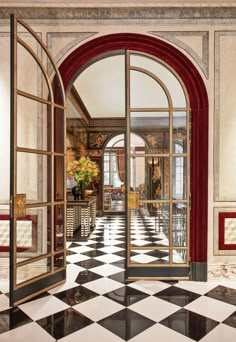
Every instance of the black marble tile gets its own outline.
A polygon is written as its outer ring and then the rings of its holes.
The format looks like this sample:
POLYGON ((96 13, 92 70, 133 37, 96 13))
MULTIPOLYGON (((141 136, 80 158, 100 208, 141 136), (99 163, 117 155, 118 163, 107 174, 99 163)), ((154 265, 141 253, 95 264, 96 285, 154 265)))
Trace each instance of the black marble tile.
POLYGON ((49 316, 41 319, 37 321, 38 324, 56 339, 59 339, 64 337, 89 325, 93 323, 93 321, 92 321, 78 312, 73 309, 73 308, 69 308, 65 310, 49 316))
POLYGON ((230 326, 234 328, 236 328, 236 311, 226 319, 223 321, 223 323, 230 326))
POLYGON ((67 304, 72 306, 76 304, 78 304, 98 296, 98 294, 82 286, 78 286, 55 294, 53 295, 67 304))
POLYGON ((107 278, 109 278, 113 280, 117 281, 124 284, 126 283, 125 276, 125 271, 123 271, 112 275, 107 278))
POLYGON ((67 248, 73 248, 81 246, 78 244, 78 243, 72 242, 70 246, 67 248))
POLYGON ((99 243, 95 243, 87 246, 95 249, 103 248, 105 245, 103 243, 97 242, 99 243))
POLYGON ((155 322, 127 308, 126 308, 106 318, 99 321, 98 323, 105 328, 127 341, 145 330, 155 324, 155 322))
MULTIPOLYGON (((144 254, 149 255, 157 258, 161 258, 165 257, 169 255, 169 253, 161 250, 155 250, 151 251, 144 254)), ((146 248, 146 245, 145 246, 146 248)))
POLYGON ((178 283, 180 281, 176 280, 162 280, 161 282, 171 285, 174 285, 178 283))
MULTIPOLYGON (((17 307, 13 308, 11 308, 0 312, 0 334, 24 325, 28 323, 32 322, 32 319, 25 314, 22 310, 17 307)), ((0 339, 1 341, 1 336, 0 339)))
POLYGON ((109 264, 122 268, 120 269, 123 269, 125 268, 125 259, 120 260, 109 264))
POLYGON ((128 286, 125 286, 110 292, 105 295, 104 296, 124 306, 128 306, 133 304, 147 297, 148 295, 140 291, 128 286))
POLYGON ((91 281, 98 280, 96 279, 102 278, 102 276, 93 272, 92 272, 88 270, 85 270, 80 272, 75 280, 75 282, 79 284, 83 284, 87 283, 91 281))
POLYGON ((122 248, 126 249, 127 248, 126 243, 121 243, 123 244, 119 244, 119 248, 122 248))
POLYGON ((220 323, 204 316, 198 314, 184 309, 180 309, 180 310, 171 315, 163 320, 159 322, 161 324, 196 341, 200 340, 220 323))
POLYGON ((121 250, 123 251, 120 251, 113 253, 112 254, 126 258, 127 254, 127 251, 125 250, 121 250))
MULTIPOLYGON (((67 256, 77 254, 77 253, 70 250, 67 250, 66 254, 67 256)), ((79 247, 78 244, 77 247, 79 247)))
POLYGON ((236 305, 236 289, 229 288, 221 285, 218 286, 207 293, 206 292, 205 296, 221 301, 222 301, 229 304, 236 305))
POLYGON ((183 307, 200 297, 201 295, 173 286, 172 286, 168 288, 155 294, 155 298, 156 297, 169 302, 176 305, 183 307))
POLYGON ((88 269, 103 265, 105 264, 105 263, 95 259, 89 259, 82 261, 75 263, 75 265, 77 265, 86 269, 88 269))
POLYGON ((87 251, 89 252, 80 253, 83 255, 90 256, 88 257, 93 258, 107 254, 107 253, 97 250, 93 250, 91 251, 87 251))

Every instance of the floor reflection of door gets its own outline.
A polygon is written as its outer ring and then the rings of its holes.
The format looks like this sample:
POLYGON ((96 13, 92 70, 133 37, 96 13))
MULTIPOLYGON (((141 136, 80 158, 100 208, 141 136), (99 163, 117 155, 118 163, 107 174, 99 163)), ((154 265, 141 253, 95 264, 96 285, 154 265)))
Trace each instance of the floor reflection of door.
POLYGON ((166 65, 160 61, 148 55, 127 51, 126 59, 127 99, 126 107, 127 113, 127 142, 126 146, 127 158, 127 175, 126 188, 129 189, 127 217, 128 227, 128 242, 127 275, 129 279, 140 278, 154 278, 165 279, 174 278, 189 279, 189 159, 190 155, 189 142, 189 108, 188 97, 183 84, 176 74, 166 65), (135 135, 141 135, 145 142, 145 146, 140 149, 135 140, 135 135), (132 190, 138 195, 139 201, 135 207, 130 202, 132 190), (136 96, 141 93, 138 89, 142 89, 142 96, 136 96))

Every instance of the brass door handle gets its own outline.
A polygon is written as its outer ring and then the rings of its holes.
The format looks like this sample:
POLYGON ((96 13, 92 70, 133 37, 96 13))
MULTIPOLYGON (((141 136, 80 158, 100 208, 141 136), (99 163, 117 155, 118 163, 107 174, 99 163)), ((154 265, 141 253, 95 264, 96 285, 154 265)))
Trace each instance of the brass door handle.
POLYGON ((138 209, 139 207, 139 192, 129 191, 128 194, 128 208, 131 209, 138 209))
POLYGON ((19 218, 27 216, 26 215, 26 194, 16 194, 16 196, 14 198, 14 214, 15 218, 19 218))

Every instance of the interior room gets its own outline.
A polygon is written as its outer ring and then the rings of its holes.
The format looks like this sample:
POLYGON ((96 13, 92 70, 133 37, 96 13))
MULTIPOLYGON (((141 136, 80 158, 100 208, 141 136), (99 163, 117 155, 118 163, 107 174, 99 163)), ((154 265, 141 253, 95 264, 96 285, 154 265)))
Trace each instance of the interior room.
POLYGON ((0 341, 68 341, 91 341, 98 336, 105 341, 155 341, 158 335, 162 340, 216 342, 223 340, 236 341, 236 211, 235 180, 236 164, 232 162, 236 153, 234 99, 236 38, 236 7, 234 1, 183 2, 171 0, 151 2, 142 0, 121 2, 92 0, 88 3, 72 1, 66 4, 60 0, 50 2, 25 0, 15 4, 8 0, 0 5, 0 155, 1 165, 0 188, 0 341))

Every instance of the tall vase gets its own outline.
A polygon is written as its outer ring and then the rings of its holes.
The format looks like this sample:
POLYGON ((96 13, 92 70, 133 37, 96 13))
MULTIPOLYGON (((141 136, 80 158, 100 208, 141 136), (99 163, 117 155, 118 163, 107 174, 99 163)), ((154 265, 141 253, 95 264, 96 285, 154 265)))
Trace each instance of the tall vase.
POLYGON ((81 194, 81 200, 84 200, 85 198, 85 183, 81 182, 80 184, 81 194))
POLYGON ((78 186, 74 186, 72 189, 72 193, 74 197, 74 200, 79 200, 81 197, 81 190, 80 186, 76 185, 78 186))

